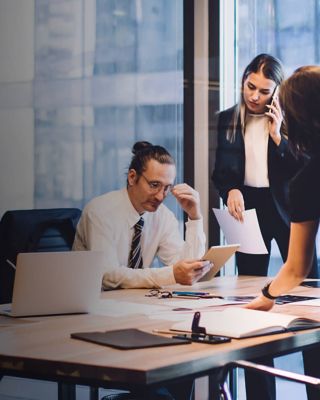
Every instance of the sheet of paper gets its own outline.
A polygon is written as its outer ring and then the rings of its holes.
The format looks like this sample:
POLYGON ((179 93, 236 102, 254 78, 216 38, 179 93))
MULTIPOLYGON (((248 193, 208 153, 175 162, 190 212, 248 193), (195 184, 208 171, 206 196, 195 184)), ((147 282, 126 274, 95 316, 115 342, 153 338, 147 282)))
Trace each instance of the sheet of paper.
POLYGON ((93 314, 100 315, 110 316, 114 317, 138 314, 150 315, 161 312, 171 309, 164 305, 144 304, 133 303, 129 302, 107 299, 101 299, 98 304, 93 313, 93 314))
MULTIPOLYGON (((175 321, 184 321, 186 318, 186 313, 188 312, 173 312, 172 311, 168 312, 159 314, 149 315, 148 318, 152 320, 156 320, 175 321)), ((187 315, 189 315, 190 311, 189 311, 187 315)))
POLYGON ((169 300, 164 300, 164 304, 171 307, 174 310, 181 308, 186 308, 192 310, 200 310, 204 309, 208 307, 214 307, 233 304, 237 304, 238 302, 234 300, 228 300, 216 298, 212 298, 214 299, 189 299, 191 300, 185 299, 174 300, 168 299, 169 300))
POLYGON ((266 254, 268 253, 262 237, 255 209, 245 210, 243 213, 243 222, 238 221, 230 215, 227 209, 219 209, 213 208, 213 211, 223 232, 228 244, 239 243, 240 247, 237 251, 250 254, 266 254))
POLYGON ((310 299, 312 300, 307 300, 295 302, 294 305, 297 306, 295 305, 300 306, 298 305, 305 306, 311 306, 320 307, 320 299, 310 299))

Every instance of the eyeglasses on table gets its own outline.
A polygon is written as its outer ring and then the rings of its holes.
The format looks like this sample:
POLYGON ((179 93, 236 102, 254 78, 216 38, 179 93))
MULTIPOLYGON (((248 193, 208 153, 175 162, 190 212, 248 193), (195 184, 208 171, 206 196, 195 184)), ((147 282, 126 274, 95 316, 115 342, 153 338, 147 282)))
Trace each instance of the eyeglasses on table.
POLYGON ((154 289, 150 289, 148 293, 144 295, 147 297, 167 298, 172 298, 172 292, 171 292, 167 290, 154 289))

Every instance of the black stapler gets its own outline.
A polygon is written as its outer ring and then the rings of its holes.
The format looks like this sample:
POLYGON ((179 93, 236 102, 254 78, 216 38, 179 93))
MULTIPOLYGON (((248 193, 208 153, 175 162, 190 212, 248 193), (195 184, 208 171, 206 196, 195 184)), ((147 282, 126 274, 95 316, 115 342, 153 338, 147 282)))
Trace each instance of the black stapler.
POLYGON ((197 342, 215 344, 229 342, 232 340, 229 337, 212 335, 206 333, 206 328, 199 325, 201 315, 199 311, 197 311, 194 315, 191 328, 192 332, 187 334, 180 334, 173 336, 173 338, 184 339, 188 339, 192 341, 197 342))

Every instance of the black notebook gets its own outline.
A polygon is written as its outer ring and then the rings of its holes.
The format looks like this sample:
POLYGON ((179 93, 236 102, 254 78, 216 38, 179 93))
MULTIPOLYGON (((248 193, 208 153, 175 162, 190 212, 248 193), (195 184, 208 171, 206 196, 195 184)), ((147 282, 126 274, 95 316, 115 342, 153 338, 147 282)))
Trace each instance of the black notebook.
POLYGON ((188 344, 192 341, 185 339, 187 340, 169 338, 149 333, 136 329, 120 329, 122 330, 117 330, 102 332, 83 332, 71 333, 71 337, 77 339, 120 349, 133 349, 153 347, 175 345, 188 344))

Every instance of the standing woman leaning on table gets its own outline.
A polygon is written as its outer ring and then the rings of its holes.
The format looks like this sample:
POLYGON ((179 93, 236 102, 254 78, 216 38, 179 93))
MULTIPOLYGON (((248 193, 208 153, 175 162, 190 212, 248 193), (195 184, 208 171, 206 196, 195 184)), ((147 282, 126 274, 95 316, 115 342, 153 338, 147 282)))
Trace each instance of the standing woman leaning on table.
MULTIPOLYGON (((246 209, 255 208, 263 238, 269 254, 258 255, 254 254, 236 253, 236 262, 239 275, 254 275, 267 276, 272 238, 277 242, 283 261, 287 258, 290 229, 290 220, 288 212, 287 194, 289 181, 298 171, 302 166, 302 160, 296 160, 288 149, 288 144, 284 129, 282 111, 278 101, 277 90, 284 77, 282 66, 279 60, 268 54, 258 54, 245 69, 242 77, 240 101, 237 105, 219 114, 218 125, 218 142, 215 167, 212 177, 214 184, 232 216, 239 221, 243 220, 242 212, 246 209)), ((317 265, 314 264, 310 277, 318 277, 317 265)))
POLYGON ((288 131, 288 141, 296 155, 307 155, 309 159, 307 163, 292 180, 289 187, 289 198, 291 221, 291 230, 288 257, 276 277, 263 289, 263 293, 249 304, 249 308, 268 310, 272 308, 276 297, 300 284, 303 279, 307 276, 312 266, 316 235, 318 230, 320 214, 320 81, 320 66, 305 66, 297 69, 280 87, 280 102, 283 108, 288 131))
MULTIPOLYGON (((278 99, 277 90, 284 78, 283 68, 279 60, 271 55, 262 53, 256 56, 245 69, 242 77, 240 102, 233 107, 220 113, 218 120, 218 140, 215 167, 212 177, 214 184, 232 216, 239 221, 243 220, 242 212, 246 209, 255 208, 261 231, 268 253, 261 255, 236 252, 236 262, 239 275, 254 275, 267 276, 268 270, 272 238, 276 240, 283 262, 287 259, 290 228, 287 193, 290 179, 296 174, 303 165, 303 160, 297 160, 289 150, 287 138, 284 132, 283 115, 278 99)), ((275 380, 271 377, 245 371, 247 400, 255 400, 259 391, 261 400, 274 400, 276 396, 275 380)), ((265 357, 254 361, 272 366, 273 362, 272 358, 265 357)), ((316 262, 309 277, 318 277, 316 262)))
MULTIPOLYGON (((283 109, 288 131, 289 143, 297 155, 306 155, 310 158, 307 163, 291 182, 289 189, 289 200, 291 215, 291 229, 288 256, 286 261, 275 278, 262 289, 262 294, 246 306, 249 308, 267 311, 271 309, 277 296, 287 292, 299 284, 308 274, 313 263, 316 235, 318 230, 320 214, 320 88, 320 66, 305 66, 296 70, 291 77, 280 86, 280 102, 283 109)), ((319 352, 318 348, 304 351, 304 368, 307 375, 320 377, 319 352)), ((315 400, 320 398, 320 392, 307 386, 308 400, 315 400)))

